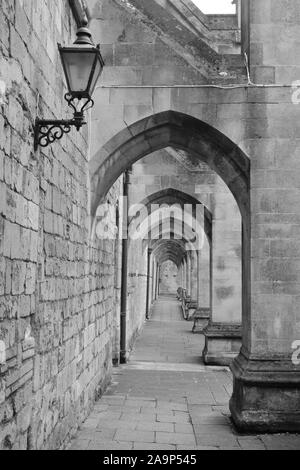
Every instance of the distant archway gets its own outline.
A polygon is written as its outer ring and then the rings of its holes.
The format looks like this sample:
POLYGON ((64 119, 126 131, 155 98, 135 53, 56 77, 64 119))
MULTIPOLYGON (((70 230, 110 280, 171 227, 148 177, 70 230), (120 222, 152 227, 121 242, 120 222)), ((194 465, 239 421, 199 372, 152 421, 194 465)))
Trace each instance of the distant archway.
MULTIPOLYGON (((187 205, 192 207, 191 216, 196 217, 197 215, 196 210, 196 206, 200 205, 203 209, 204 220, 203 229, 208 238, 211 244, 212 236, 212 214, 208 208, 199 200, 192 196, 186 193, 173 188, 168 188, 152 194, 143 199, 139 204, 139 205, 147 207, 148 211, 148 215, 151 211, 151 205, 159 205, 166 204, 171 206, 178 205, 184 210, 184 206, 187 205)), ((133 217, 129 221, 130 224, 134 219, 133 217)))

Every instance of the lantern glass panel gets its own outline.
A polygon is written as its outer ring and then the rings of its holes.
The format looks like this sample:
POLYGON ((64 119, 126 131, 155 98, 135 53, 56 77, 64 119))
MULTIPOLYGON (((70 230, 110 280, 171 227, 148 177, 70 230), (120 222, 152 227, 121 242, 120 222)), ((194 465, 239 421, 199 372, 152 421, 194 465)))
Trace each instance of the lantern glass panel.
POLYGON ((70 92, 72 93, 89 92, 88 88, 95 60, 95 51, 84 51, 79 49, 75 51, 65 49, 61 51, 62 59, 66 76, 68 87, 70 92))
POLYGON ((101 60, 100 56, 98 56, 96 61, 96 65, 93 77, 91 83, 89 92, 91 97, 93 95, 95 88, 100 77, 102 73, 103 69, 103 64, 101 60))

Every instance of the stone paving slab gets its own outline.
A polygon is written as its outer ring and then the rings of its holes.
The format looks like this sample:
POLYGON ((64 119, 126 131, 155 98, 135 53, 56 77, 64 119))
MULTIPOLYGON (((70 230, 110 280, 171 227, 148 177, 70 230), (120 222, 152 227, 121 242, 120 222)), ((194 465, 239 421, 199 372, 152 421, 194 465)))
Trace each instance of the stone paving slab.
POLYGON ((160 444, 138 443, 134 443, 133 449, 136 450, 150 450, 163 451, 170 450, 168 451, 176 450, 176 446, 174 445, 160 444))
POLYGON ((163 444, 184 445, 193 445, 196 443, 194 434, 174 433, 176 432, 170 433, 157 432, 156 435, 156 442, 159 443, 163 444))
POLYGON ((138 340, 133 357, 133 362, 114 370, 112 382, 106 393, 96 405, 92 414, 82 426, 76 438, 69 447, 73 450, 199 450, 300 450, 300 436, 287 434, 275 435, 239 435, 231 423, 228 405, 232 387, 232 378, 228 368, 207 368, 201 363, 200 354, 204 338, 200 335, 192 335, 189 324, 184 321, 177 321, 180 314, 178 305, 174 300, 170 301, 158 302, 151 321, 147 323, 142 334, 138 340), (166 356, 165 363, 161 363, 162 342, 164 351, 170 350, 166 356), (181 353, 184 357, 185 364, 178 359, 181 353), (195 366, 195 354, 198 359, 195 366), (146 353, 149 361, 145 361, 146 353), (177 364, 173 358, 178 358, 177 364), (174 315, 177 320, 173 322, 174 315))

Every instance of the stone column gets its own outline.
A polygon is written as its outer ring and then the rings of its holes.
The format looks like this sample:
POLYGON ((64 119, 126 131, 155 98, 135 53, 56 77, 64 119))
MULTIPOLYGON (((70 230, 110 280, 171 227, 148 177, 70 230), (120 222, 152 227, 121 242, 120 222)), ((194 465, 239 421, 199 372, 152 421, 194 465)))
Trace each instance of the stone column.
POLYGON ((211 275, 210 271, 211 255, 211 251, 209 242, 205 236, 203 247, 197 254, 198 272, 198 291, 197 300, 199 309, 210 309, 210 289, 211 275))
POLYGON ((156 265, 156 300, 158 299, 159 291, 159 282, 160 270, 158 262, 156 265))
POLYGON ((197 252, 192 250, 191 255, 191 300, 197 302, 198 286, 198 259, 197 252))
POLYGON ((239 209, 231 193, 227 191, 222 192, 222 188, 218 188, 215 197, 215 211, 213 223, 212 242, 212 305, 209 325, 204 329, 205 341, 205 347, 203 353, 204 363, 210 365, 229 365, 240 351, 242 339, 241 323, 242 305, 242 285, 241 240, 241 217, 239 209))
MULTIPOLYGON (((300 277, 300 207, 299 184, 300 161, 299 120, 295 115, 295 105, 292 101, 292 88, 285 91, 281 88, 275 91, 267 100, 277 103, 271 110, 266 102, 264 107, 267 111, 265 116, 266 128, 262 130, 265 124, 261 120, 259 135, 253 130, 245 129, 249 136, 246 146, 248 154, 251 158, 250 213, 250 223, 244 222, 243 234, 244 246, 244 280, 248 280, 243 305, 243 348, 231 366, 234 379, 230 408, 233 420, 240 429, 249 432, 300 432, 300 367, 299 363, 300 317, 300 297, 299 293, 300 277), (276 125, 272 124, 273 116, 276 116, 276 125), (251 278, 251 292, 247 290, 251 278), (283 94, 285 103, 280 104, 283 94)), ((300 63, 300 44, 298 40, 300 9, 300 2, 286 2, 279 0, 268 2, 251 2, 250 15, 250 40, 253 81, 266 79, 267 73, 279 82, 281 71, 285 73, 287 83, 293 81, 300 63), (270 35, 265 35, 266 28, 290 33, 283 35, 283 47, 270 35)), ((254 102, 259 100, 259 90, 255 90, 251 98, 254 102)))
POLYGON ((191 295, 191 259, 190 254, 191 253, 187 252, 186 265, 186 282, 187 296, 190 297, 191 295))
POLYGON ((201 261, 201 251, 198 251, 197 254, 197 273, 198 277, 197 292, 197 303, 198 311, 201 307, 201 303, 202 285, 202 279, 201 266, 202 268, 201 261))
POLYGON ((156 263, 153 255, 152 270, 152 303, 156 300, 156 267, 156 263))
POLYGON ((186 261, 184 258, 183 263, 183 269, 182 284, 183 289, 186 289, 186 270, 187 272, 186 267, 186 261))
POLYGON ((149 248, 148 250, 147 259, 147 283, 146 302, 146 317, 147 321, 149 318, 150 306, 151 290, 150 292, 151 286, 151 261, 152 249, 149 248))
POLYGON ((204 242, 202 249, 197 252, 197 295, 197 308, 195 314, 197 321, 194 327, 201 331, 207 326, 210 316, 210 248, 209 243, 206 236, 204 242))
POLYGON ((158 265, 157 284, 157 297, 159 297, 160 293, 160 281, 161 271, 161 267, 162 266, 158 265))
POLYGON ((150 263, 150 289, 149 304, 149 308, 150 310, 153 302, 153 289, 154 271, 153 254, 151 254, 150 263))

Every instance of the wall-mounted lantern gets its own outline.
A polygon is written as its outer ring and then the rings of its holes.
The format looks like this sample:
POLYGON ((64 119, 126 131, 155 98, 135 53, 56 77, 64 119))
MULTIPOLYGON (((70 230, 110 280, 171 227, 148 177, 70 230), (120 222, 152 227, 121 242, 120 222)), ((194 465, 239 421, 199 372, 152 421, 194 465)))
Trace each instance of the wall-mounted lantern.
POLYGON ((84 117, 84 113, 94 105, 92 98, 97 82, 103 70, 104 62, 100 50, 100 46, 95 46, 92 40, 92 36, 90 31, 85 24, 77 32, 77 38, 73 46, 69 47, 62 47, 59 43, 58 46, 68 89, 65 99, 70 107, 73 109, 74 115, 73 119, 65 120, 42 120, 37 118, 35 126, 35 139, 34 146, 36 151, 38 146, 45 147, 57 140, 61 139, 63 135, 70 132, 73 126, 79 131, 82 126, 86 124, 84 117))

